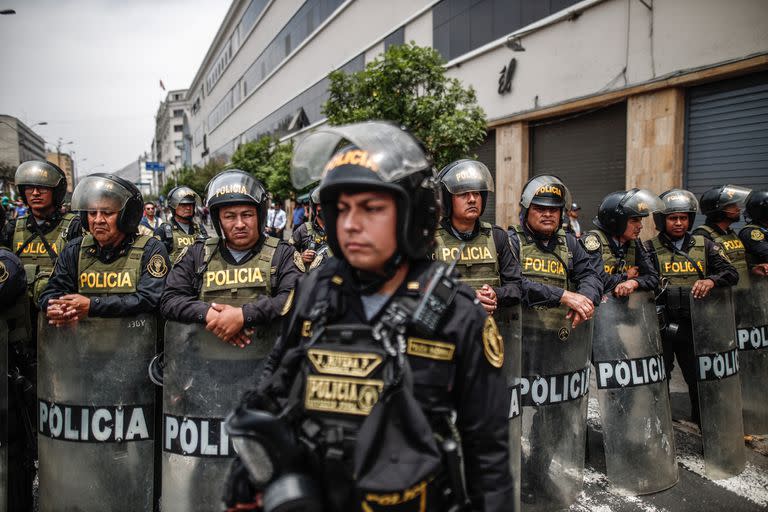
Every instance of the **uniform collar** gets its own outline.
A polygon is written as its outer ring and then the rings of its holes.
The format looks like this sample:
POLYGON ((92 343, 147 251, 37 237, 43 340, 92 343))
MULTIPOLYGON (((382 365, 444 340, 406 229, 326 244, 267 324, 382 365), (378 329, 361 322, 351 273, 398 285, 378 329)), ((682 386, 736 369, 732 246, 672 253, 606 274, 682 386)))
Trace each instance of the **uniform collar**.
POLYGON ((107 263, 114 261, 121 257, 125 256, 131 248, 136 239, 137 235, 135 234, 129 234, 115 247, 103 248, 94 238, 94 245, 88 250, 89 254, 96 257, 100 261, 107 263))
POLYGON ((25 220, 27 229, 33 232, 39 230, 46 233, 54 229, 59 223, 62 218, 61 213, 56 209, 51 216, 45 217, 43 222, 38 225, 35 218, 30 209, 30 211, 25 220))
POLYGON ((711 223, 707 221, 706 220, 705 225, 709 227, 719 234, 724 235, 729 234, 734 232, 730 227, 725 230, 721 229, 716 223, 711 223))
POLYGON ((463 241, 470 241, 477 237, 479 233, 480 229, 480 220, 476 221, 472 233, 465 233, 458 230, 454 227, 448 217, 444 217, 441 221, 442 227, 456 238, 463 241))

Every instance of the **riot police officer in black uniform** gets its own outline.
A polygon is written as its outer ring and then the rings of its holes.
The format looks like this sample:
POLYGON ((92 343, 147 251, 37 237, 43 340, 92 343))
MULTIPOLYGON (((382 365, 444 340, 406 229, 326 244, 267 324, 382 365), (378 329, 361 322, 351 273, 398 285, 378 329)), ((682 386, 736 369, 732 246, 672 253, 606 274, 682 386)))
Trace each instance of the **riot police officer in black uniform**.
POLYGON ((247 441, 240 444, 242 457, 251 477, 251 486, 238 484, 236 467, 227 491, 229 507, 263 497, 264 503, 301 498, 280 491, 288 481, 298 482, 304 498, 327 510, 449 510, 452 501, 480 511, 508 510, 512 501, 507 448, 507 418, 510 397, 501 368, 503 364, 503 342, 491 317, 475 302, 473 290, 444 275, 445 265, 427 261, 438 219, 437 185, 428 156, 408 133, 389 123, 372 122, 318 130, 298 146, 293 160, 293 184, 299 188, 319 178, 325 167, 320 196, 334 258, 298 283, 294 306, 285 321, 281 342, 272 354, 273 362, 257 390, 229 421, 229 433, 239 443, 249 435, 264 436, 248 427, 254 417, 268 420, 281 413, 286 426, 272 432, 278 436, 260 437, 277 470, 269 476, 252 464, 247 441), (465 501, 457 456, 460 438, 470 505, 465 501), (278 451, 284 438, 300 439, 288 442, 294 453, 278 451), (310 479, 321 496, 309 497, 310 479), (334 153, 344 140, 352 144, 334 153), (450 499, 443 491, 451 488, 450 499))
MULTIPOLYGON (((0 247, 0 311, 3 311, 3 317, 7 314, 7 310, 16 302, 26 289, 26 278, 23 265, 18 257, 12 252, 4 247, 0 247)), ((5 225, 6 221, 6 213, 4 208, 0 208, 0 232, 5 225)))
POLYGON ((479 220, 485 209, 489 192, 493 192, 494 186, 490 172, 485 165, 478 161, 465 159, 448 164, 438 175, 443 191, 442 218, 436 234, 436 245, 433 259, 448 263, 458 258, 457 266, 460 270, 462 281, 475 289, 477 298, 489 314, 493 314, 497 307, 510 305, 519 302, 521 277, 519 264, 511 250, 507 234, 499 227, 479 220))
POLYGON ((317 268, 323 261, 327 261, 332 255, 327 242, 327 235, 325 229, 325 224, 319 199, 319 188, 315 188, 310 195, 310 221, 302 223, 292 234, 289 241, 295 248, 298 253, 297 266, 301 259, 301 266, 306 271, 317 268))
POLYGON ((664 209, 653 214, 655 226, 659 235, 645 243, 652 261, 662 279, 666 278, 668 283, 664 292, 659 298, 658 303, 664 306, 664 317, 662 328, 662 338, 667 379, 669 381, 676 356, 689 390, 692 407, 692 420, 699 423, 698 387, 690 314, 690 294, 696 299, 705 298, 713 287, 720 286, 733 286, 739 281, 738 272, 730 263, 722 248, 707 238, 689 233, 698 208, 698 202, 691 192, 680 189, 671 189, 658 196, 664 203, 664 209))
POLYGON ((604 268, 604 293, 613 291, 616 296, 626 296, 637 290, 655 290, 659 283, 659 276, 639 238, 642 227, 642 220, 661 207, 659 199, 649 191, 634 188, 627 191, 617 191, 606 196, 599 207, 597 216, 593 221, 597 229, 588 233, 583 242, 588 244, 592 243, 590 236, 595 236, 599 240, 604 268))
POLYGON ((171 262, 175 262, 184 247, 192 245, 198 237, 207 238, 207 233, 204 226, 194 220, 196 207, 200 206, 201 200, 198 194, 188 186, 179 186, 172 189, 168 195, 168 203, 172 216, 170 220, 161 224, 154 233, 166 246, 171 262))
POLYGON ((768 190, 752 191, 747 199, 745 209, 749 224, 739 231, 739 238, 745 246, 747 263, 751 272, 759 276, 768 276, 768 190))

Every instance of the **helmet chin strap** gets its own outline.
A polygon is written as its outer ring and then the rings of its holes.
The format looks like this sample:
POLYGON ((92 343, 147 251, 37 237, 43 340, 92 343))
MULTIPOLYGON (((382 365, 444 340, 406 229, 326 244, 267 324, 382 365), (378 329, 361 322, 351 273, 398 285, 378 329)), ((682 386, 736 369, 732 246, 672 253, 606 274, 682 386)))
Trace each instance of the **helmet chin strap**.
POLYGON ((382 288, 385 283, 394 277, 404 260, 403 256, 398 249, 385 263, 381 273, 370 272, 354 268, 357 282, 357 287, 359 292, 365 295, 370 295, 375 293, 382 288))

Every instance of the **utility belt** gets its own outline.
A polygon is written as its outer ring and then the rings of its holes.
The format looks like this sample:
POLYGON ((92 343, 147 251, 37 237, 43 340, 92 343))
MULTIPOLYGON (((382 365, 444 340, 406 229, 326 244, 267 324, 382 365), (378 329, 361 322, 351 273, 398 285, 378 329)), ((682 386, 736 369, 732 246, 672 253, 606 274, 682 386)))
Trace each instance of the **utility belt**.
POLYGON ((668 335, 673 336, 677 333, 681 324, 689 324, 691 320, 690 298, 691 288, 687 287, 669 286, 665 290, 657 299, 656 308, 659 325, 661 332, 668 335))

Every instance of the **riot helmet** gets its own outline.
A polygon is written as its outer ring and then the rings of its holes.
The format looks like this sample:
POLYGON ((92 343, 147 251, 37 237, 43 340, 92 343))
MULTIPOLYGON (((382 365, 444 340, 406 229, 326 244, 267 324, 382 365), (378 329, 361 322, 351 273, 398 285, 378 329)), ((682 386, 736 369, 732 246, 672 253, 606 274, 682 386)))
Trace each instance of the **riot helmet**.
POLYGON ((693 225, 694 220, 698 207, 698 202, 695 196, 689 191, 682 189, 671 189, 662 193, 659 197, 664 206, 658 211, 653 213, 654 222, 656 229, 660 232, 664 232, 666 228, 666 217, 671 214, 676 213, 687 213, 689 218, 689 232, 693 225))
POLYGON ((627 191, 618 191, 610 193, 604 198, 599 207, 597 217, 593 220, 593 224, 608 234, 615 237, 621 236, 626 229, 629 219, 633 217, 647 217, 663 208, 662 201, 649 190, 634 188, 627 191))
POLYGON ((182 204, 192 204, 193 206, 192 214, 187 217, 180 217, 189 222, 194 218, 195 211, 195 207, 201 206, 202 202, 201 198, 194 190, 187 186, 176 186, 168 193, 168 205, 172 210, 174 215, 179 215, 175 212, 177 207, 182 204))
POLYGON ((527 217, 528 210, 532 204, 542 206, 560 208, 561 212, 560 217, 560 222, 558 229, 561 227, 566 214, 566 205, 572 205, 571 195, 568 189, 562 181, 557 176, 549 175, 539 175, 531 178, 523 188, 520 201, 521 209, 521 221, 524 225, 527 217))
POLYGON ((768 223, 768 190, 757 190, 751 192, 747 198, 745 207, 746 215, 751 222, 756 222, 765 224, 768 223))
POLYGON ((494 192, 494 183, 490 172, 485 164, 471 159, 462 159, 449 164, 441 170, 438 176, 441 186, 443 202, 442 207, 444 217, 450 218, 452 214, 452 201, 449 195, 458 195, 468 192, 479 192, 481 196, 481 215, 485 210, 489 191, 494 192))
POLYGON ((320 229, 319 224, 315 221, 318 219, 325 221, 320 203, 320 196, 319 191, 320 187, 318 186, 311 191, 309 200, 311 221, 316 228, 320 229), (317 208, 320 206, 320 209, 317 208))
POLYGON ((45 161, 33 161, 22 162, 16 170, 14 178, 18 194, 26 205, 27 201, 24 189, 28 186, 35 186, 51 188, 53 191, 53 203, 55 208, 59 209, 63 203, 67 188, 66 176, 63 170, 53 163, 45 161))
POLYGON ((219 216, 219 208, 223 206, 242 205, 254 205, 257 209, 259 230, 262 234, 266 225, 267 209, 267 195, 264 187, 260 181, 244 171, 237 169, 230 169, 221 172, 212 178, 206 188, 206 203, 211 215, 211 221, 218 236, 222 238, 219 216))
POLYGON ((82 224, 85 230, 89 230, 87 212, 92 211, 120 211, 117 224, 117 229, 126 234, 131 234, 136 232, 143 213, 143 199, 140 191, 134 184, 118 176, 104 173, 94 173, 83 178, 73 191, 71 203, 73 211, 79 212, 82 224))
POLYGON ((704 192, 701 196, 699 204, 701 212, 712 222, 718 222, 725 219, 725 215, 723 209, 728 206, 733 205, 737 205, 743 209, 747 198, 752 189, 730 184, 712 188, 704 192))
POLYGON ((403 259, 423 259, 431 252, 433 238, 438 222, 438 190, 431 159, 418 140, 405 130, 391 123, 379 121, 371 121, 341 126, 320 128, 300 142, 293 156, 291 173, 294 186, 300 189, 322 178, 319 193, 329 244, 334 255, 340 258, 344 257, 338 242, 336 220, 338 215, 337 198, 343 192, 381 190, 393 193, 397 204, 397 250, 388 267, 395 269, 403 259))

